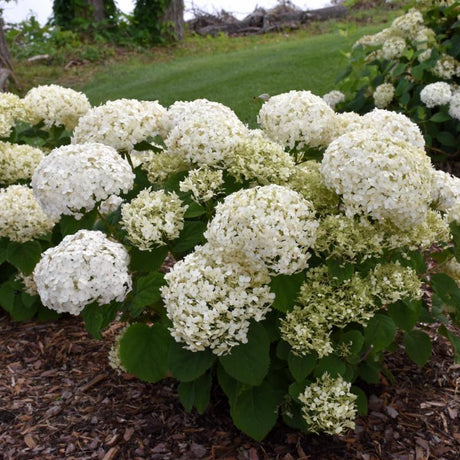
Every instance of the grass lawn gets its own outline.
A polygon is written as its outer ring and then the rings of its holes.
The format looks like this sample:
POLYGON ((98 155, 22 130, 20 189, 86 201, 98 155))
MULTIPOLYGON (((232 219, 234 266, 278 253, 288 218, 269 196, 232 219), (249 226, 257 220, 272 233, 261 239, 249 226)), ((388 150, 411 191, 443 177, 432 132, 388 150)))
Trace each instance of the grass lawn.
POLYGON ((254 102, 253 97, 263 93, 276 94, 293 89, 308 89, 319 96, 333 89, 336 77, 347 63, 341 51, 348 52, 356 39, 364 34, 375 33, 385 25, 374 25, 355 29, 349 33, 334 32, 321 35, 310 36, 278 34, 278 40, 260 44, 254 41, 244 48, 230 51, 176 57, 165 62, 120 64, 114 64, 106 68, 104 72, 95 74, 93 79, 81 89, 89 98, 93 105, 97 105, 107 100, 122 98, 133 98, 151 100, 159 100, 163 105, 168 106, 178 100, 190 100, 202 98, 220 102, 232 108, 242 120, 254 126, 260 103, 254 102))

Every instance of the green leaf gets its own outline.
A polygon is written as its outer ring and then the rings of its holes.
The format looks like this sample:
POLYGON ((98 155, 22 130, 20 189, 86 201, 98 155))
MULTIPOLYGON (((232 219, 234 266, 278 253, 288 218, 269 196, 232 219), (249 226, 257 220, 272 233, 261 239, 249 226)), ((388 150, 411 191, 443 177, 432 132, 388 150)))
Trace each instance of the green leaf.
POLYGON ((396 77, 404 73, 407 67, 407 64, 405 63, 399 63, 393 68, 392 73, 392 74, 395 78, 396 77))
POLYGON ((0 306, 5 310, 10 313, 13 311, 15 302, 16 295, 21 289, 21 282, 11 279, 0 285, 0 306))
POLYGON ((412 330, 415 325, 418 321, 420 316, 422 306, 421 301, 417 301, 403 300, 387 306, 388 310, 390 316, 398 327, 406 331, 412 330))
POLYGON ((97 218, 97 210, 96 208, 91 211, 85 214, 82 218, 78 220, 74 216, 64 215, 62 216, 59 223, 61 230, 62 236, 73 234, 82 229, 90 230, 93 228, 97 218))
POLYGON ((270 346, 270 342, 267 334, 263 326, 259 323, 253 323, 249 331, 247 343, 234 347, 229 355, 221 356, 219 360, 222 366, 229 375, 241 382, 250 385, 259 385, 263 380, 267 374, 269 368, 270 360, 269 352, 270 346))
POLYGON ((458 144, 458 142, 454 135, 450 132, 446 131, 442 131, 438 133, 437 133, 436 137, 438 141, 442 144, 446 146, 452 147, 456 147, 458 144))
POLYGON ((184 215, 185 220, 186 219, 198 217, 203 215, 206 213, 206 209, 204 207, 193 201, 188 205, 188 207, 184 215))
POLYGON ((9 244, 9 240, 6 238, 0 238, 0 264, 1 264, 6 261, 7 255, 7 249, 9 244))
POLYGON ((365 344, 372 345, 375 352, 382 350, 391 344, 394 339, 396 332, 396 326, 392 319, 388 316, 383 314, 376 314, 368 323, 364 332, 365 344))
POLYGON ((174 245, 172 251, 175 254, 179 254, 184 253, 193 249, 197 245, 205 243, 205 239, 203 234, 207 226, 206 222, 196 221, 185 221, 184 227, 174 245))
POLYGON ((440 326, 438 330, 439 330, 439 332, 449 340, 453 348, 454 352, 454 360, 456 364, 460 364, 460 337, 459 337, 452 332, 448 330, 445 326, 440 326))
POLYGON ((358 375, 365 381, 371 384, 375 384, 379 383, 380 379, 380 366, 376 362, 365 361, 359 365, 358 370, 358 375))
POLYGON ((29 241, 24 243, 10 242, 7 249, 6 258, 10 263, 25 274, 27 275, 31 274, 36 265, 41 258, 42 249, 40 243, 36 241, 29 241))
POLYGON ((276 296, 272 307, 280 311, 285 312, 292 310, 294 306, 301 287, 305 280, 305 274, 302 272, 292 275, 279 275, 271 279, 270 285, 270 289, 276 296))
POLYGON ((188 382, 181 382, 178 387, 178 394, 181 402, 187 412, 191 412, 192 408, 195 407, 199 414, 203 414, 208 406, 209 405, 212 383, 212 379, 211 375, 207 373, 195 380, 188 382))
POLYGON ((288 357, 288 365, 291 372, 296 381, 303 381, 313 370, 316 364, 318 356, 316 352, 314 352, 304 356, 297 356, 291 351, 288 357))
POLYGON ((443 273, 438 273, 431 276, 431 285, 434 291, 446 306, 454 307, 458 313, 460 310, 460 289, 454 279, 447 275, 443 273))
POLYGON ((99 305, 95 302, 86 306, 81 313, 82 316, 85 322, 85 326, 88 332, 96 339, 103 339, 101 331, 108 326, 110 322, 114 320, 120 306, 121 305, 115 302, 105 305, 99 305))
POLYGON ((287 360, 291 350, 291 345, 283 340, 279 340, 277 344, 276 349, 276 356, 280 359, 285 361, 287 360))
POLYGON ((168 248, 165 246, 164 246, 148 251, 142 251, 137 248, 133 247, 130 251, 130 268, 132 271, 145 272, 149 272, 158 270, 162 265, 169 252, 168 248))
POLYGON ((426 362, 430 359, 432 351, 432 346, 431 341, 428 335, 422 331, 418 330, 412 330, 414 331, 405 332, 403 336, 403 341, 407 355, 420 367, 423 367, 426 362))
POLYGON ((448 113, 444 112, 437 112, 437 113, 433 115, 430 119, 431 122, 440 123, 444 122, 449 121, 451 120, 451 116, 448 113))
POLYGON ((319 377, 323 375, 326 371, 331 377, 336 377, 342 375, 346 372, 346 365, 339 357, 332 355, 324 357, 319 360, 317 365, 314 370, 314 376, 319 377))
POLYGON ((250 388, 239 395, 231 406, 230 411, 235 426, 255 440, 260 441, 265 437, 274 426, 278 417, 278 407, 285 393, 271 386, 268 382, 264 382, 259 386, 250 388))
POLYGON ((453 223, 450 223, 450 227, 451 233, 453 237, 454 249, 454 254, 457 261, 460 262, 460 224, 459 224, 455 222, 451 222, 453 223))
POLYGON ((368 411, 368 402, 366 393, 360 388, 356 386, 352 386, 350 390, 350 392, 356 395, 357 397, 355 403, 358 411, 358 415, 363 416, 367 415, 368 411))
POLYGON ((149 305, 153 305, 161 299, 160 288, 166 284, 163 273, 153 272, 138 278, 135 284, 133 292, 133 299, 129 305, 129 310, 132 317, 134 318, 140 315, 145 307, 149 305))
POLYGON ((193 352, 185 349, 180 343, 173 341, 171 344, 169 352, 169 368, 173 376, 174 377, 183 382, 187 382, 195 380, 207 371, 213 364, 217 358, 209 349, 197 352, 193 352))
POLYGON ((347 264, 340 260, 333 258, 327 260, 328 271, 332 278, 336 279, 340 282, 350 279, 353 275, 354 271, 354 264, 347 264))
POLYGON ((230 376, 221 365, 218 365, 217 370, 217 376, 219 384, 222 389, 227 397, 229 401, 230 405, 232 405, 239 393, 241 389, 245 386, 230 376))
POLYGON ((127 371, 135 375, 142 380, 149 382, 154 383, 166 377, 168 372, 168 359, 169 349, 171 342, 171 337, 165 326, 160 323, 156 323, 151 327, 142 323, 136 323, 129 326, 120 341, 120 358, 123 365, 127 371))
POLYGON ((361 350, 364 343, 364 338, 361 332, 357 330, 350 330, 343 333, 340 338, 339 344, 342 344, 347 347, 350 356, 347 355, 347 360, 350 361, 350 357, 358 355, 361 350))

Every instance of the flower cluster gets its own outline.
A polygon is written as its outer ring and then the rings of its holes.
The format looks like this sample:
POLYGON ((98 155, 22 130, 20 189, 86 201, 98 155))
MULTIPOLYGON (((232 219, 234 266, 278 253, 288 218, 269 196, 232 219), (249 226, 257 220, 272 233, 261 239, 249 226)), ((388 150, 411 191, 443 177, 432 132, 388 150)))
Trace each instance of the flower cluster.
POLYGON ((432 83, 425 86, 420 93, 420 98, 423 103, 429 108, 431 108, 449 103, 452 96, 452 92, 451 88, 449 84, 445 82, 435 82, 437 83, 432 83))
POLYGON ((460 201, 460 178, 450 174, 441 170, 433 170, 433 179, 432 200, 435 206, 435 208, 441 211, 447 211, 460 201))
POLYGON ((333 90, 323 95, 322 98, 332 109, 335 109, 336 105, 344 101, 345 100, 345 96, 341 91, 335 90, 333 90))
POLYGON ((189 171, 187 177, 182 180, 179 185, 180 191, 185 192, 190 192, 194 201, 198 203, 205 203, 215 196, 221 193, 221 188, 224 182, 222 170, 213 170, 206 166, 189 171))
POLYGON ((121 212, 122 217, 121 224, 126 231, 129 240, 141 250, 150 250, 158 246, 166 245, 168 241, 176 239, 179 235, 184 225, 184 214, 187 208, 174 192, 168 193, 162 190, 154 191, 150 188, 142 190, 131 202, 122 205, 121 212))
POLYGON ((395 36, 389 38, 383 43, 382 50, 382 54, 383 58, 388 60, 397 59, 401 57, 406 47, 406 43, 405 39, 400 37, 395 36))
POLYGON ((0 184, 11 184, 21 180, 26 180, 30 179, 35 169, 42 160, 45 154, 40 149, 27 145, 12 144, 8 142, 0 142, 0 184))
POLYGON ((271 273, 290 274, 303 270, 307 267, 310 256, 309 249, 313 246, 318 225, 312 204, 306 200, 298 193, 286 187, 275 185, 267 185, 239 191, 228 196, 216 208, 216 213, 214 217, 209 223, 205 236, 211 245, 229 252, 245 254, 247 258, 252 258, 264 264, 271 273))
POLYGON ((373 94, 374 102, 376 107, 382 109, 386 108, 392 102, 395 92, 394 86, 390 83, 384 83, 378 86, 377 86, 373 94))
POLYGON ((429 208, 431 200, 432 176, 432 168, 430 160, 424 151, 392 136, 386 131, 380 132, 373 130, 357 130, 341 136, 333 141, 326 150, 322 161, 321 170, 327 185, 342 197, 347 216, 358 215, 370 216, 376 220, 388 221, 407 229, 423 221, 429 208))
POLYGON ((110 241, 104 233, 97 231, 81 230, 74 234, 66 236, 59 245, 49 249, 44 252, 41 259, 34 269, 33 275, 41 301, 46 306, 59 312, 77 315, 88 305, 95 302, 99 305, 106 305, 113 301, 122 302, 132 287, 132 281, 128 270, 129 256, 124 246, 117 242, 110 241))
POLYGON ((109 101, 102 105, 91 109, 85 116, 81 117, 73 133, 72 143, 76 144, 88 142, 94 142, 108 145, 120 151, 131 152, 136 144, 158 135, 165 136, 164 119, 167 113, 166 109, 156 101, 141 101, 133 99, 119 99, 113 101, 109 101))
POLYGON ((460 77, 460 62, 451 56, 444 53, 436 63, 435 67, 433 69, 433 73, 437 76, 444 79, 449 80, 455 77, 460 77))
POLYGON ((324 100, 308 91, 292 91, 272 97, 264 103, 258 115, 258 121, 262 129, 275 141, 290 149, 302 149, 306 147, 319 148, 326 147, 334 136, 336 121, 335 113, 324 100))
POLYGON ((227 259, 221 252, 206 244, 179 261, 165 277, 168 284, 161 289, 167 312, 168 318, 172 321, 171 334, 178 342, 184 343, 186 348, 192 351, 199 351, 209 348, 217 355, 224 355, 229 353, 233 347, 246 342, 250 321, 260 321, 264 319, 274 299, 269 287, 270 278, 266 270, 249 259, 227 259))
POLYGON ((6 93, 0 93, 0 138, 4 138, 9 136, 14 125, 17 120, 26 120, 26 112, 23 100, 13 93, 4 92, 6 93))
POLYGON ((15 279, 20 280, 24 288, 24 292, 30 296, 34 296, 38 295, 38 293, 36 285, 34 280, 33 275, 25 275, 23 272, 19 271, 15 279))
POLYGON ((57 148, 45 157, 35 170, 31 183, 38 200, 47 214, 58 217, 62 214, 69 214, 80 218, 83 212, 92 210, 98 202, 107 199, 111 194, 127 193, 134 185, 134 174, 128 162, 122 158, 112 147, 96 143, 86 143, 88 144, 70 145, 57 148))
POLYGON ((448 112, 450 116, 458 121, 460 121, 460 90, 457 90, 450 99, 449 108, 448 112))
POLYGON ((122 328, 117 334, 115 338, 111 348, 108 354, 108 362, 109 366, 113 369, 119 374, 123 372, 127 372, 121 361, 119 351, 120 353, 120 343, 126 330, 128 329, 129 325, 122 328))
POLYGON ((338 435, 343 434, 346 429, 352 429, 356 426, 354 420, 357 413, 355 403, 357 396, 350 392, 351 384, 347 382, 341 377, 332 378, 328 373, 325 373, 307 386, 304 392, 300 394, 298 398, 303 405, 302 410, 302 415, 308 425, 310 432, 324 432, 333 435, 338 435))
POLYGON ((52 84, 50 85, 44 85, 32 88, 23 99, 27 114, 27 120, 34 125, 42 121, 48 129, 54 126, 64 126, 67 130, 71 130, 77 125, 79 118, 86 114, 91 107, 86 95, 71 89, 52 84))
POLYGON ((142 160, 141 167, 146 173, 149 181, 153 184, 162 184, 172 175, 183 171, 187 171, 190 167, 190 164, 183 159, 182 156, 165 151, 159 152, 153 152, 149 151, 142 160))
POLYGON ((32 189, 25 185, 11 185, 0 190, 0 237, 6 237, 13 241, 21 243, 25 242, 46 234, 50 232, 54 226, 55 220, 48 217, 43 211, 35 197, 32 189))

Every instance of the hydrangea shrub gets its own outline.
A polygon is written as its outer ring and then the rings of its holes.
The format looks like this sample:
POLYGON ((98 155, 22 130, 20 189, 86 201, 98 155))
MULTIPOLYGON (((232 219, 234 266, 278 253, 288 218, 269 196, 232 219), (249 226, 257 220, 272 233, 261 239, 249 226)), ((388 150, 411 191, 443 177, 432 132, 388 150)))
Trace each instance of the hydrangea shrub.
MULTIPOLYGON (((61 124, 60 111, 50 108, 44 119, 31 126, 9 121, 0 148, 0 160, 8 164, 0 190, 0 303, 14 320, 63 314, 82 315, 89 333, 98 339, 112 320, 125 323, 107 359, 117 372, 128 372, 150 383, 171 376, 179 381, 178 394, 185 409, 203 413, 211 402, 212 386, 219 384, 228 399, 235 426, 259 441, 280 421, 302 431, 342 435, 354 427, 355 417, 368 411, 363 384, 376 384, 389 373, 383 358, 397 343, 402 345, 411 359, 421 367, 431 358, 431 335, 435 330, 449 340, 460 363, 460 340, 450 326, 460 318, 460 179, 433 169, 420 129, 405 115, 379 108, 365 115, 335 112, 333 107, 340 98, 335 92, 322 99, 308 91, 291 91, 266 100, 259 114, 260 129, 250 130, 227 106, 204 100, 177 102, 167 109, 154 102, 116 100, 82 114, 71 131, 61 124)), ((12 109, 23 102, 10 97, 12 109)))

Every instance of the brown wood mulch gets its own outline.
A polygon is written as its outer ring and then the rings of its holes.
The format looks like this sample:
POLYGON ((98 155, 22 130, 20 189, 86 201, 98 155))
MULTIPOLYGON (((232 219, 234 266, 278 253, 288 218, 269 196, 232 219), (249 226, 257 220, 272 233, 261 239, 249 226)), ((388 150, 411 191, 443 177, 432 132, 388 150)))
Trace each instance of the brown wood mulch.
POLYGON ((393 386, 383 379, 380 385, 369 387, 370 401, 369 416, 358 418, 355 430, 342 437, 300 434, 284 426, 276 426, 263 442, 255 442, 234 428, 229 417, 227 404, 219 391, 215 391, 210 408, 202 415, 185 413, 178 400, 175 381, 168 380, 155 384, 147 384, 127 375, 119 375, 108 366, 107 353, 116 332, 123 325, 115 323, 105 332, 108 340, 100 341, 89 338, 80 319, 66 316, 54 323, 25 322, 16 324, 0 312, 0 455, 9 460, 36 459, 94 459, 105 460, 128 459, 172 459, 176 460, 213 459, 237 460, 376 459, 419 460, 435 459, 456 460, 460 458, 460 365, 453 364, 452 350, 441 337, 434 341, 433 359, 421 370, 407 359, 402 350, 388 357, 387 364, 397 380, 393 386))

